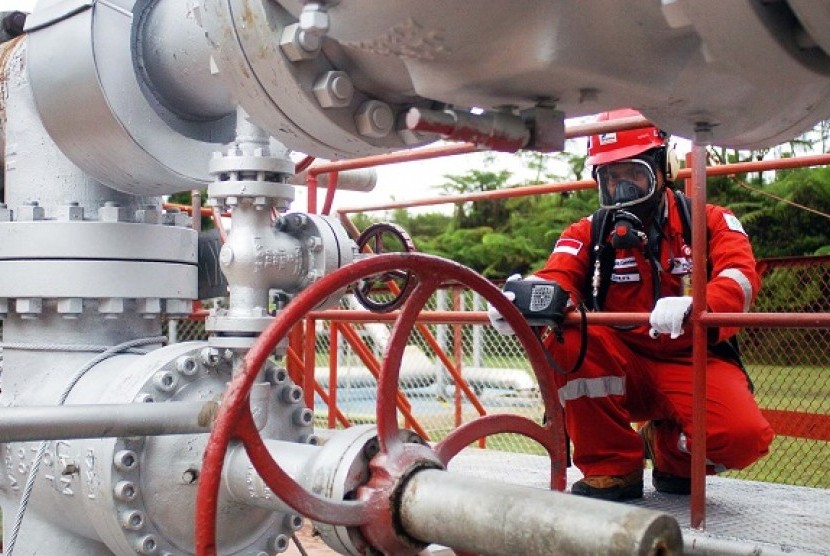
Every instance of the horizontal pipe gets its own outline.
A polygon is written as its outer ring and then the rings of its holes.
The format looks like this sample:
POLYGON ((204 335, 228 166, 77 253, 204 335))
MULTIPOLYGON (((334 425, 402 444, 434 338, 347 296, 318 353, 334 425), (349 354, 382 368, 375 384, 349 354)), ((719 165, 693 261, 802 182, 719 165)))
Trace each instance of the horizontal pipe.
MULTIPOLYGON (((830 314, 826 313, 705 313, 701 315, 701 322, 708 326, 772 327, 775 328, 821 328, 830 327, 830 314)), ((399 317, 399 311, 384 313, 355 310, 329 310, 309 312, 309 318, 342 322, 393 322, 399 317)), ((415 322, 430 324, 489 324, 489 319, 486 312, 480 311, 455 312, 451 311, 422 311, 415 322)), ((601 312, 586 314, 588 325, 644 325, 649 323, 649 313, 634 313, 630 312, 612 313, 601 312)), ((580 326, 581 316, 577 313, 571 313, 566 318, 566 324, 580 326)))
POLYGON ((201 402, 184 402, 42 406, 25 406, 0 408, 0 442, 9 442, 133 436, 148 436, 205 433, 210 432, 214 414, 218 406, 216 401, 201 402))
MULTIPOLYGON (((433 197, 358 207, 339 208, 338 212, 343 214, 437 205, 530 196, 542 194, 566 192, 585 189, 592 189, 597 186, 593 180, 578 180, 536 185, 532 185, 458 195, 437 196, 433 197)), ((707 176, 718 176, 806 167, 830 165, 830 154, 822 154, 771 160, 754 161, 705 167, 707 176)), ((688 168, 679 170, 676 180, 689 179, 692 171, 688 168)))
MULTIPOLYGON (((237 445, 229 449, 225 458, 222 483, 223 495, 236 502, 273 511, 288 512, 294 511, 274 493, 256 471, 244 447, 237 445)), ((298 482, 305 483, 305 471, 309 469, 322 450, 320 446, 269 439, 264 441, 270 455, 279 466, 298 482)), ((303 484, 305 488, 311 489, 313 485, 303 484)))
POLYGON ((568 192, 586 189, 595 189, 596 183, 592 180, 579 180, 535 185, 456 195, 445 195, 406 201, 395 202, 357 207, 346 207, 337 209, 338 214, 352 213, 436 205, 441 204, 450 204, 519 197, 568 192))
POLYGON ((626 505, 603 501, 540 489, 494 482, 439 470, 422 470, 414 474, 404 485, 400 500, 400 524, 409 535, 424 542, 435 543, 476 554, 493 555, 521 554, 527 556, 558 554, 581 555, 628 555, 632 554, 669 556, 683 553, 683 539, 677 521, 668 514, 626 505))
MULTIPOLYGON (((309 170, 310 174, 317 175, 329 172, 416 161, 476 152, 482 149, 471 143, 455 143, 453 144, 427 147, 348 160, 336 161, 318 165, 309 170)), ((566 126, 565 137, 569 139, 605 132, 628 129, 635 129, 653 125, 643 117, 632 117, 608 122, 598 122, 570 125, 566 126)))

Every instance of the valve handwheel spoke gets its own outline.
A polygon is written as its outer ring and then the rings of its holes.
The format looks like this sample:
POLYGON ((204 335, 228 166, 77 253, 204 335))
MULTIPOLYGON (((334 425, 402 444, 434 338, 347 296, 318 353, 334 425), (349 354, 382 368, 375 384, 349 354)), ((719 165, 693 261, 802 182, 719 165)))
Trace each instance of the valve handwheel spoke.
MULTIPOLYGON (((490 282, 462 265, 430 255, 415 253, 387 253, 358 260, 322 278, 295 297, 264 331, 246 355, 239 370, 232 379, 219 410, 205 452, 197 494, 195 552, 200 556, 216 555, 216 521, 221 475, 226 452, 231 441, 242 441, 250 460, 268 486, 296 511, 315 520, 336 525, 367 527, 377 522, 377 499, 366 501, 339 501, 323 498, 303 488, 273 460, 255 426, 250 411, 249 392, 262 365, 295 324, 303 320, 323 299, 367 276, 401 272, 411 278, 411 295, 395 323, 378 386, 378 439, 381 450, 373 462, 374 467, 394 468, 406 450, 401 449, 394 400, 403 352, 417 317, 431 295, 444 282, 460 283, 478 293, 499 310, 516 332, 516 337, 524 348, 538 381, 545 409, 552 422, 561 424, 561 409, 556 402, 555 391, 548 377, 549 369, 543 349, 517 308, 490 282)), ((484 429, 502 424, 508 429, 541 439, 540 429, 509 419, 485 422, 484 429)), ((560 446, 558 461, 552 460, 552 472, 564 474, 564 435, 554 426, 546 429, 556 439, 544 446, 560 446)), ((443 457, 450 457, 455 446, 447 446, 443 457)), ((460 435, 474 434, 468 430, 460 435)))

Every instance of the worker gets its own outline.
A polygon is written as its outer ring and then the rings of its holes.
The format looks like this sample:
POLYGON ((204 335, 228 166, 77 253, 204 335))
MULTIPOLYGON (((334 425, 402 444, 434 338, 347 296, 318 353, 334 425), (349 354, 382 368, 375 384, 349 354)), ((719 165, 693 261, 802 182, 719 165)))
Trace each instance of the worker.
MULTIPOLYGON (((690 335, 686 320, 691 310, 691 252, 689 199, 670 187, 678 169, 664 133, 655 126, 590 136, 587 162, 598 185, 601 209, 567 228, 555 244, 545 266, 528 279, 554 282, 570 294, 562 301, 570 307, 583 303, 591 309, 612 312, 650 313, 649 325, 629 326, 589 325, 584 360, 571 374, 554 373, 560 403, 564 406, 565 427, 573 446, 572 459, 584 476, 572 485, 571 493, 608 500, 625 500, 643 497, 643 457, 653 459, 652 482, 657 491, 673 494, 690 494, 693 378, 690 335), (631 423, 645 423, 638 431, 631 423)), ((774 434, 753 397, 752 385, 741 364, 734 337, 738 330, 733 327, 709 328, 705 404, 707 474, 746 467, 767 453, 774 434)), ((749 240, 739 220, 727 208, 706 205, 708 252, 706 295, 708 312, 747 312, 761 285, 749 240)), ((544 339, 553 360, 566 370, 577 362, 582 331, 566 326, 558 342, 553 334, 544 339)), ((494 326, 503 334, 512 334, 512 329, 491 305, 487 311, 494 326)), ((600 114, 599 120, 613 120, 640 115, 631 109, 600 114)))

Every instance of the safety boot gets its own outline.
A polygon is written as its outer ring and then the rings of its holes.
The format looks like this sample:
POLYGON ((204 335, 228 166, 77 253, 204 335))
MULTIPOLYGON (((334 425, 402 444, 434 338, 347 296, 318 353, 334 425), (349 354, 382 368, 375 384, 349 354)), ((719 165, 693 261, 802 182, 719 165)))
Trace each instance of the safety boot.
POLYGON ((639 428, 639 433, 643 440, 645 459, 651 460, 653 465, 652 474, 652 483, 655 489, 659 492, 670 494, 683 495, 689 495, 691 492, 691 479, 688 477, 682 477, 663 472, 657 469, 656 464, 654 447, 655 443, 655 423, 652 421, 647 421, 639 428))
POLYGON ((598 476, 587 476, 575 483, 571 489, 571 494, 612 501, 621 501, 642 498, 643 494, 643 472, 641 468, 625 475, 617 476, 606 475, 598 476))

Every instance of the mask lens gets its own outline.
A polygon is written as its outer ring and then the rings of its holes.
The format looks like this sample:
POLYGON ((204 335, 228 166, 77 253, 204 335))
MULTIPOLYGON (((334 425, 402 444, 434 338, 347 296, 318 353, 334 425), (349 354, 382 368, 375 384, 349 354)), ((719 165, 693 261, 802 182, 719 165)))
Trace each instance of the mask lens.
POLYGON ((643 160, 632 159, 599 166, 596 171, 596 177, 600 192, 601 205, 606 208, 619 208, 628 207, 639 203, 650 197, 655 190, 656 182, 655 175, 649 164, 643 160))

